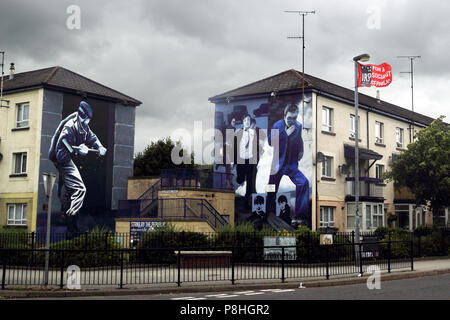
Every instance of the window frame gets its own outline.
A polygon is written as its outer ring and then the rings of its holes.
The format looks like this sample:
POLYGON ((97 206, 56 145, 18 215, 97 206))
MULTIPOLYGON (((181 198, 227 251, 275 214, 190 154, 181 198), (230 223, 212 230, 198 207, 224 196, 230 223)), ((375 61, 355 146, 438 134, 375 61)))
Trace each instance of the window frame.
POLYGON ((319 225, 322 228, 330 227, 334 227, 335 221, 335 207, 327 206, 320 206, 319 225))
POLYGON ((30 109, 29 102, 24 102, 26 103, 21 103, 17 104, 17 108, 16 117, 15 127, 18 129, 27 128, 29 128, 30 117, 29 113, 30 109), (26 106, 28 116, 25 120, 24 118, 24 110, 26 106), (22 123, 26 123, 26 125, 22 125, 22 123), (20 115, 20 120, 19 118, 20 115))
POLYGON ((322 167, 321 174, 322 177, 331 178, 333 178, 333 157, 331 156, 324 156, 324 160, 325 159, 322 163, 322 167), (328 170, 330 175, 327 175, 328 171, 327 173, 328 170), (325 175, 324 173, 325 170, 325 175))
POLYGON ((322 131, 331 132, 333 132, 333 124, 332 117, 333 109, 325 106, 323 106, 322 109, 322 131), (325 114, 325 118, 324 116, 325 114))
MULTIPOLYGON (((350 138, 355 139, 356 137, 356 131, 352 130, 353 127, 353 130, 356 126, 356 122, 355 120, 356 118, 354 114, 350 114, 350 130, 349 134, 350 138)), ((359 131, 360 125, 360 117, 358 114, 358 129, 357 127, 358 133, 358 139, 361 139, 360 134, 359 136, 360 130, 359 131)))
POLYGON ((384 132, 384 125, 383 123, 379 121, 375 121, 375 143, 383 144, 384 132), (379 135, 378 137, 377 135, 377 130, 379 135), (380 129, 377 129, 378 128, 380 129))
POLYGON ((375 171, 375 177, 378 179, 382 180, 382 176, 385 171, 385 165, 383 164, 376 164, 375 169, 376 173, 375 171), (381 175, 380 173, 380 169, 382 169, 381 171, 381 175))
POLYGON ((6 216, 8 226, 27 226, 27 204, 25 203, 11 203, 7 205, 7 218, 6 216), (17 210, 20 205, 21 209, 21 217, 22 218, 18 219, 17 214, 17 210), (10 208, 14 208, 13 218, 11 220, 10 217, 10 208))
POLYGON ((403 148, 404 142, 404 132, 403 128, 396 127, 396 147, 399 148, 403 148))
POLYGON ((26 174, 27 172, 27 161, 28 159, 27 152, 16 152, 18 153, 13 153, 13 174, 17 175, 18 174, 26 174), (20 156, 20 163, 19 167, 20 171, 18 172, 16 171, 17 167, 17 157, 20 156), (25 157, 25 162, 24 159, 24 155, 25 157))

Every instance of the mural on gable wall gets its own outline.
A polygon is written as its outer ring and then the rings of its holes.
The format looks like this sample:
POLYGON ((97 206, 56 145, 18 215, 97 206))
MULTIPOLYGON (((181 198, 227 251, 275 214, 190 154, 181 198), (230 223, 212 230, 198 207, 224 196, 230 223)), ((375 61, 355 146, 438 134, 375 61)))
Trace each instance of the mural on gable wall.
POLYGON ((312 135, 312 115, 311 94, 307 93, 304 100, 304 110, 300 95, 281 96, 273 101, 266 99, 243 100, 233 103, 217 103, 215 110, 215 128, 222 132, 222 137, 216 136, 215 147, 218 152, 214 166, 215 172, 230 174, 236 195, 236 222, 247 221, 257 222, 257 227, 270 226, 280 228, 291 225, 296 228, 299 224, 311 227, 312 135), (252 209, 255 205, 254 199, 259 199, 255 194, 265 194, 265 215, 255 217, 252 209), (231 131, 233 136, 227 138, 231 131))
POLYGON ((93 109, 87 102, 81 101, 77 111, 71 114, 61 121, 52 138, 49 153, 49 158, 53 163, 59 174, 60 188, 58 188, 58 194, 61 204, 61 214, 65 218, 67 227, 69 232, 77 231, 77 228, 74 217, 77 217, 82 207, 87 190, 86 186, 77 167, 72 158, 79 156, 85 156, 90 152, 96 153, 100 156, 105 156, 107 150, 102 144, 96 134, 90 129, 89 124, 93 117, 93 109))
POLYGON ((132 175, 133 164, 135 107, 91 97, 86 99, 77 95, 46 90, 44 96, 42 123, 40 169, 39 175, 40 183, 38 193, 36 232, 41 235, 45 234, 48 203, 43 186, 42 175, 45 171, 57 174, 52 200, 52 232, 60 234, 67 232, 84 232, 98 227, 112 230, 114 226, 114 219, 118 214, 117 208, 118 200, 127 198, 127 178, 132 175))

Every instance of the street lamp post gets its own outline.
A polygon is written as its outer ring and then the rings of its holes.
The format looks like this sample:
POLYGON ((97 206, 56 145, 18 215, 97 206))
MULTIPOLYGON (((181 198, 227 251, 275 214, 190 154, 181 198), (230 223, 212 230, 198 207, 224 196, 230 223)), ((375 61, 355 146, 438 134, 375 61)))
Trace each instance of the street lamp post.
POLYGON ((48 199, 47 225, 46 234, 46 243, 45 247, 46 251, 45 256, 45 268, 44 281, 46 287, 48 285, 49 263, 49 252, 50 242, 51 220, 51 215, 52 193, 53 188, 56 178, 56 174, 52 173, 43 173, 43 178, 45 193, 48 199))
MULTIPOLYGON (((354 97, 355 103, 354 107, 355 109, 355 202, 356 206, 355 219, 355 241, 359 246, 360 242, 360 227, 359 204, 360 185, 359 182, 359 134, 358 130, 359 126, 358 111, 358 62, 367 62, 370 58, 370 54, 362 54, 353 58, 355 70, 355 93, 354 97)), ((359 261, 359 257, 360 258, 358 254, 356 256, 359 261)))

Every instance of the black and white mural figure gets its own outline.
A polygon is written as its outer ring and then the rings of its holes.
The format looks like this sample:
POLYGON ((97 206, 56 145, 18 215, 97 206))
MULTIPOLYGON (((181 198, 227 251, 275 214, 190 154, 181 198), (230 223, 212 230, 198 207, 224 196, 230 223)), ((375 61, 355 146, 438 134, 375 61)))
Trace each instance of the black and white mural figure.
MULTIPOLYGON (((90 105, 86 102, 82 101, 79 106, 77 111, 71 114, 61 121, 52 138, 49 153, 49 158, 58 170, 62 187, 59 191, 59 195, 61 202, 61 213, 67 217, 72 217, 76 216, 82 207, 84 198, 86 193, 86 188, 79 171, 71 158, 75 155, 86 156, 89 151, 98 153, 100 156, 104 156, 107 151, 94 133, 90 130, 89 123, 93 117, 93 111, 90 105)), ((68 231, 75 231, 70 229, 76 227, 74 223, 68 224, 68 231)))
POLYGON ((263 132, 256 127, 256 121, 248 114, 244 114, 242 121, 243 127, 237 130, 235 134, 237 143, 235 143, 235 152, 234 152, 236 168, 236 180, 237 184, 241 185, 245 182, 246 183, 244 200, 246 209, 251 209, 250 200, 251 194, 256 192, 255 185, 257 170, 257 165, 263 149, 265 136, 263 132))
MULTIPOLYGON (((276 209, 276 216, 283 220, 284 221, 289 225, 291 225, 292 220, 291 215, 291 200, 290 193, 285 193, 281 194, 277 194, 276 209)), ((295 204, 293 207, 295 208, 295 204)), ((291 199, 294 200, 296 199, 291 199)))
POLYGON ((263 221, 263 227, 282 228, 294 229, 301 225, 311 226, 312 168, 312 144, 313 140, 312 121, 312 98, 311 93, 305 93, 304 98, 299 94, 289 94, 273 98, 262 98, 244 99, 231 103, 227 101, 217 102, 215 110, 215 128, 221 133, 216 140, 217 146, 220 156, 215 163, 214 170, 218 173, 230 173, 236 197, 235 207, 236 213, 236 224, 245 221, 257 221, 259 227, 263 221), (249 199, 252 194, 264 195, 264 219, 260 219, 254 214, 255 198, 249 199), (285 195, 287 201, 278 202, 280 194, 285 195), (285 209, 280 210, 284 205, 285 209), (223 140, 223 144, 218 143, 223 140))
POLYGON ((247 220, 254 223, 256 228, 260 230, 267 221, 266 200, 266 194, 253 194, 252 197, 252 213, 249 219, 247 220))
MULTIPOLYGON (((272 164, 272 171, 277 173, 270 175, 269 184, 275 185, 275 190, 277 193, 282 177, 287 175, 296 187, 296 198, 295 223, 308 226, 309 210, 309 181, 299 169, 299 163, 303 157, 304 151, 304 145, 302 137, 302 124, 297 120, 299 113, 298 105, 294 103, 288 103, 284 110, 284 118, 278 121, 273 125, 273 129, 278 130, 279 158, 274 157, 272 164)), ((272 144, 270 133, 269 135, 269 144, 272 144)))

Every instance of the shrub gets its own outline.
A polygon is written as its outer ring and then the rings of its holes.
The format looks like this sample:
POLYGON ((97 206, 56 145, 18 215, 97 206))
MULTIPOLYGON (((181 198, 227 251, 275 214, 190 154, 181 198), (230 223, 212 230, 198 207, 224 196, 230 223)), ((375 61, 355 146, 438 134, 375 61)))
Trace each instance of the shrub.
POLYGON ((140 238, 137 249, 134 256, 135 262, 142 263, 167 263, 169 264, 176 263, 177 259, 174 249, 186 247, 187 248, 203 248, 208 246, 208 239, 207 235, 201 233, 185 231, 179 231, 170 223, 164 225, 146 233, 140 238))
MULTIPOLYGON (((64 252, 62 257, 61 251, 52 251, 50 257, 50 264, 59 266, 62 258, 64 261, 64 266, 75 265, 79 266, 80 268, 87 267, 118 266, 121 264, 121 253, 117 250, 122 248, 116 241, 114 234, 103 231, 104 230, 95 229, 90 233, 73 238, 74 239, 57 242, 50 245, 50 249, 70 248, 69 250, 64 252)), ((43 252, 41 255, 46 256, 43 252)))

